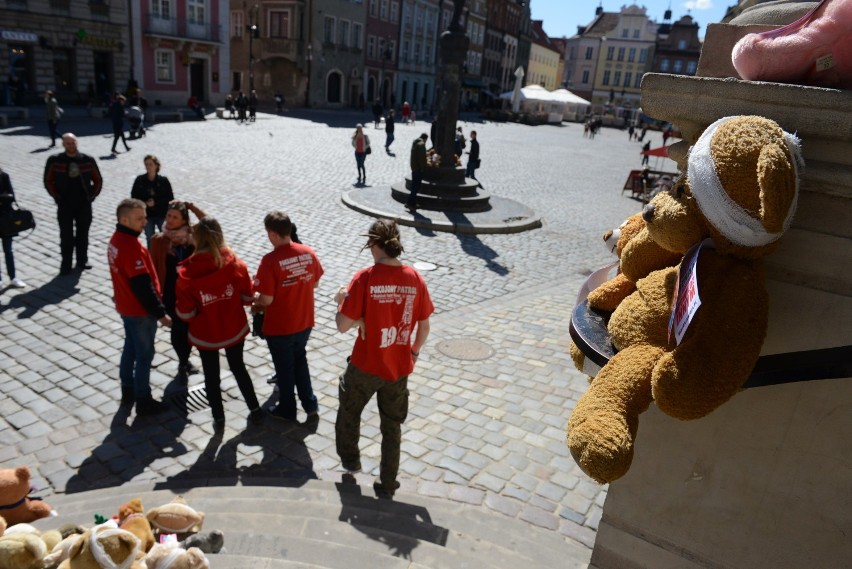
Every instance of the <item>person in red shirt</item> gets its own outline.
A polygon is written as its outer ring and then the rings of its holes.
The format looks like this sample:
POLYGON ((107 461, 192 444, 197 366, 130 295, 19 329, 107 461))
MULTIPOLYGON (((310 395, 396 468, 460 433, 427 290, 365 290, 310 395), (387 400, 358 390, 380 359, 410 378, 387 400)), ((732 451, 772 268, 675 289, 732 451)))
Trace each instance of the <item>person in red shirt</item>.
POLYGON ((254 423, 261 423, 264 417, 243 359, 244 340, 250 330, 244 306, 251 304, 253 295, 252 284, 246 264, 226 245, 221 227, 216 219, 206 216, 191 228, 196 249, 193 254, 179 265, 176 295, 175 313, 180 319, 189 322, 189 342, 198 348, 204 374, 207 397, 212 411, 214 430, 224 430, 225 420, 220 385, 219 349, 224 349, 227 361, 250 412, 249 419, 254 423))
POLYGON ((280 399, 277 407, 271 411, 271 415, 291 421, 296 421, 297 410, 294 389, 309 420, 316 420, 318 416, 318 402, 313 392, 306 354, 306 346, 315 322, 314 293, 324 272, 316 253, 310 247, 293 241, 291 237, 292 223, 288 215, 279 211, 272 211, 265 216, 264 223, 268 238, 274 250, 263 257, 254 280, 256 291, 255 308, 265 312, 262 332, 267 341, 276 373, 280 399))
POLYGON ((429 318, 434 309, 426 284, 418 271, 397 259, 403 250, 396 221, 378 218, 370 227, 365 248, 369 248, 375 264, 357 272, 348 287, 341 287, 336 296, 339 307, 336 319, 337 329, 342 333, 354 328, 358 329, 349 364, 339 383, 339 408, 335 427, 337 452, 346 471, 361 470, 359 443, 361 413, 373 394, 377 395, 382 437, 380 476, 374 487, 379 496, 392 496, 399 485, 396 479, 399 467, 402 424, 408 413, 408 376, 413 370, 430 330, 429 318))
POLYGON ((150 385, 150 370, 154 352, 155 335, 158 321, 165 326, 171 326, 171 321, 161 301, 159 281, 148 251, 138 239, 146 224, 146 204, 138 199, 124 199, 118 204, 116 230, 109 242, 107 254, 114 294, 115 306, 122 318, 125 330, 125 340, 120 363, 120 375, 122 395, 121 407, 131 407, 135 402, 138 415, 153 415, 167 410, 169 405, 152 399, 150 385))

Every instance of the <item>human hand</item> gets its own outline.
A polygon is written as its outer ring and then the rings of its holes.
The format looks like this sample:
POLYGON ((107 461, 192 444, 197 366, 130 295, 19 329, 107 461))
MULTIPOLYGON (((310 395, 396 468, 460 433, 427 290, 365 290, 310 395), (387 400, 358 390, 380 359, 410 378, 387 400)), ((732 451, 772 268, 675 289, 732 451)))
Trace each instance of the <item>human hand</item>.
POLYGON ((172 322, 171 318, 167 315, 165 315, 158 320, 161 325, 167 328, 169 328, 172 326, 172 322))
POLYGON ((340 306, 345 299, 348 291, 346 286, 340 286, 334 297, 335 303, 340 306))

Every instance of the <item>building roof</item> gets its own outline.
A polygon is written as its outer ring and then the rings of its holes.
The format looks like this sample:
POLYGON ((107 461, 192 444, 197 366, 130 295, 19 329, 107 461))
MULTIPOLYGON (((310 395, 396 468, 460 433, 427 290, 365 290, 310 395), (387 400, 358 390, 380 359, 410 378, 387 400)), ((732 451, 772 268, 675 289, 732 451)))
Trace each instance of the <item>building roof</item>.
POLYGON ((600 15, 596 16, 594 20, 587 26, 583 32, 577 35, 584 37, 598 38, 606 35, 617 28, 620 14, 612 12, 602 12, 600 15))

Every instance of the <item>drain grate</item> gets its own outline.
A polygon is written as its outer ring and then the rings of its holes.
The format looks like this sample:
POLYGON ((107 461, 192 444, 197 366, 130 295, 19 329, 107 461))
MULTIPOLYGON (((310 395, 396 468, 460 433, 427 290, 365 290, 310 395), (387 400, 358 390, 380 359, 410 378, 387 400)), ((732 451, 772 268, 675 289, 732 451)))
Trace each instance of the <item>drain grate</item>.
MULTIPOLYGON (((181 391, 172 396, 171 400, 175 407, 189 414, 204 410, 209 408, 209 402, 206 392, 206 388, 204 384, 199 384, 188 388, 186 391, 181 391)), ((224 392, 223 399, 226 399, 224 392)))
POLYGON ((494 351, 490 346, 479 340, 471 338, 456 338, 442 341, 437 345, 437 350, 441 353, 449 357, 460 360, 477 361, 485 360, 493 355, 494 351))

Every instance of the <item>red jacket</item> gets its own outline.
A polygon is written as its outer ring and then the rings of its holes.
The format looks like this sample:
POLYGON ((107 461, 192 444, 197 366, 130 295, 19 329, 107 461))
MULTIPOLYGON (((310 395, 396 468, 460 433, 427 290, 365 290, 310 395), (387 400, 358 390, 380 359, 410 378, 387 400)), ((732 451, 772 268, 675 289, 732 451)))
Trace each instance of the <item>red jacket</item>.
POLYGON ((251 303, 253 294, 252 283, 246 264, 228 250, 222 250, 224 265, 217 268, 210 253, 197 253, 179 265, 176 289, 176 315, 189 323, 189 342, 202 350, 216 350, 232 346, 243 340, 250 330, 244 306, 251 303))

